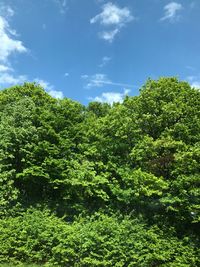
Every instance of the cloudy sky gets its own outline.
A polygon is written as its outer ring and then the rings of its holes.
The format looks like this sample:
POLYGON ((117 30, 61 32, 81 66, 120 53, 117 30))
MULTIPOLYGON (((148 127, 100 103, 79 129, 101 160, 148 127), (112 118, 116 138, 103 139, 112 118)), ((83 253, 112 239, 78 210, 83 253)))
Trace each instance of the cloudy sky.
POLYGON ((52 96, 60 98, 68 97, 86 104, 92 100, 103 101, 111 103, 122 100, 125 95, 137 95, 140 88, 148 78, 156 79, 162 76, 176 76, 181 79, 186 80, 193 86, 200 87, 200 0, 181 0, 177 1, 159 0, 118 0, 114 1, 98 0, 0 0, 0 89, 28 81, 34 81, 41 84, 52 96))

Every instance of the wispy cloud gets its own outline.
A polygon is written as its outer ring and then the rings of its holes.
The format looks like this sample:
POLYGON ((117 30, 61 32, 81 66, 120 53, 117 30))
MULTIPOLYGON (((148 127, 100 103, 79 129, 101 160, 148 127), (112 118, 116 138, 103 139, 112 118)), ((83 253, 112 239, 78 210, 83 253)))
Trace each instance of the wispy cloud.
POLYGON ((56 98, 62 99, 64 96, 62 91, 58 91, 54 89, 54 86, 53 86, 48 82, 44 80, 36 78, 32 80, 28 79, 29 78, 25 75, 14 75, 13 73, 2 70, 1 69, 2 65, 0 65, 0 87, 11 86, 11 85, 22 84, 27 81, 34 82, 37 84, 38 84, 53 97, 56 98))
POLYGON ((164 6, 164 12, 165 12, 163 17, 159 20, 163 21, 167 20, 171 22, 174 22, 178 20, 179 18, 179 13, 183 8, 183 6, 179 3, 176 2, 172 2, 164 6))
POLYGON ((102 87, 106 85, 116 86, 125 87, 129 87, 133 88, 134 86, 129 84, 118 82, 114 82, 109 79, 106 74, 98 73, 97 74, 91 75, 82 75, 81 78, 85 80, 86 80, 87 83, 85 87, 89 89, 95 87, 102 87))
MULTIPOLYGON (((10 56, 11 55, 14 53, 22 53, 27 52, 27 48, 26 48, 21 40, 17 40, 16 37, 16 31, 11 28, 7 18, 0 15, 0 63, 2 62, 7 63, 10 56)), ((13 15, 14 13, 10 7, 9 9, 9 13, 13 15)))
POLYGON ((110 60, 111 62, 111 57, 105 56, 104 56, 101 61, 101 64, 99 64, 99 68, 100 66, 101 68, 105 66, 109 63, 110 60))
POLYGON ((117 103, 122 103, 125 96, 129 94, 130 92, 130 90, 126 89, 125 88, 124 92, 120 93, 121 92, 104 92, 99 96, 97 96, 93 98, 90 97, 89 100, 95 101, 103 103, 105 102, 111 104, 115 103, 119 102, 117 103))
POLYGON ((105 39, 103 40, 110 42, 108 43, 112 43, 115 37, 119 32, 119 29, 113 29, 115 30, 107 31, 99 32, 99 36, 101 39, 105 39))
POLYGON ((51 86, 50 83, 42 79, 36 78, 35 77, 34 82, 38 84, 46 90, 52 90, 53 88, 52 84, 51 86))
POLYGON ((64 15, 68 9, 67 2, 69 1, 65 0, 53 0, 54 4, 55 3, 59 10, 60 14, 64 15))
POLYGON ((191 87, 193 87, 197 89, 200 89, 200 80, 198 81, 196 81, 192 82, 191 87))
POLYGON ((64 98, 63 92, 61 91, 53 90, 51 90, 47 92, 51 95, 51 96, 55 98, 60 99, 64 98))
POLYGON ((90 76, 88 75, 83 75, 82 78, 86 80, 87 84, 86 87, 88 88, 97 87, 101 87, 106 84, 110 83, 110 81, 105 74, 98 73, 90 76))
POLYGON ((102 12, 98 14, 94 17, 90 19, 90 24, 98 23, 105 28, 107 29, 99 33, 99 37, 111 43, 114 39, 117 34, 119 33, 121 28, 134 19, 134 18, 131 13, 131 12, 127 7, 121 8, 114 4, 110 2, 108 2, 102 6, 102 12))
POLYGON ((15 29, 11 28, 10 23, 9 25, 9 20, 14 14, 14 10, 10 7, 5 5, 1 5, 0 8, 0 85, 1 87, 16 84, 22 83, 28 78, 24 75, 17 75, 15 74, 11 63, 10 58, 12 54, 18 54, 23 53, 28 51, 21 40, 18 40, 17 37, 18 36, 15 29))
POLYGON ((0 64, 0 73, 3 72, 12 71, 12 68, 6 65, 0 64))
POLYGON ((1 3, 0 6, 0 12, 1 16, 9 18, 10 17, 14 16, 15 13, 13 9, 9 6, 4 3, 1 3))
POLYGON ((187 81, 190 83, 191 87, 198 89, 200 89, 200 75, 196 75, 195 77, 195 75, 191 75, 191 76, 186 77, 187 81))
POLYGON ((129 22, 133 19, 133 17, 130 12, 130 11, 127 7, 121 8, 109 2, 102 7, 103 11, 99 14, 94 17, 90 20, 90 23, 94 23, 98 22, 103 25, 106 26, 114 25, 118 26, 122 26, 129 22))
POLYGON ((0 72, 0 86, 4 86, 18 84, 24 83, 27 79, 28 78, 24 75, 13 75, 12 73, 4 72, 6 73, 0 72))
POLYGON ((67 73, 66 71, 64 74, 65 77, 68 77, 69 75, 68 71, 67 73))
POLYGON ((38 84, 48 92, 52 97, 60 99, 64 98, 63 92, 61 91, 59 91, 55 90, 53 85, 52 85, 48 82, 44 80, 37 78, 33 80, 35 81, 34 82, 38 84))
MULTIPOLYGON (((28 50, 24 45, 22 41, 15 38, 18 36, 15 30, 16 29, 12 29, 9 23, 9 18, 15 14, 11 7, 3 5, 4 6, 0 6, 0 87, 4 87, 23 83, 26 81, 31 80, 25 75, 17 75, 15 71, 12 67, 10 56, 15 53, 16 54, 27 52, 28 50)), ((48 82, 38 78, 35 78, 30 81, 40 84, 48 93, 54 97, 59 98, 63 98, 63 93, 60 91, 56 91, 52 85, 48 82)))
POLYGON ((89 75, 85 74, 81 75, 81 78, 84 79, 88 79, 89 77, 89 75))

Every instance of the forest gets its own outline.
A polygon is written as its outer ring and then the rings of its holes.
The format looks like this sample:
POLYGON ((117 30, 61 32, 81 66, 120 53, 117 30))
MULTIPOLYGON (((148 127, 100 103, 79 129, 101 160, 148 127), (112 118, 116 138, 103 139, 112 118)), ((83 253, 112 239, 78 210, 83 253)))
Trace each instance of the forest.
POLYGON ((46 266, 125 267, 196 267, 200 266, 200 105, 200 90, 193 88, 186 82, 173 77, 163 78, 156 80, 148 79, 137 96, 125 96, 123 103, 110 104, 91 101, 87 106, 67 98, 59 99, 53 98, 37 83, 23 83, 0 91, 0 264, 11 266, 25 264, 46 266))

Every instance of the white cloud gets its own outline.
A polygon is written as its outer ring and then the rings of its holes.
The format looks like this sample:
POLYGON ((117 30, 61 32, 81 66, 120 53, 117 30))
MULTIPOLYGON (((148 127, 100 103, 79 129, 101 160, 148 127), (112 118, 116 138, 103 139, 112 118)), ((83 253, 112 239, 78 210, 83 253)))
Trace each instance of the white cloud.
POLYGON ((52 90, 53 88, 53 86, 49 84, 50 83, 46 81, 38 78, 36 78, 35 77, 34 82, 38 84, 46 90, 52 90))
MULTIPOLYGON (((27 51, 27 49, 20 40, 16 40, 16 35, 17 37, 16 31, 11 28, 8 22, 7 18, 14 15, 14 12, 10 7, 6 6, 1 6, 0 9, 0 13, 5 15, 4 16, 0 15, 0 86, 5 87, 5 86, 19 84, 23 83, 29 79, 26 75, 15 75, 13 70, 11 66, 10 59, 11 54, 16 53, 28 52, 27 51)), ((37 78, 33 80, 33 81, 41 85, 48 93, 54 97, 59 98, 63 98, 63 92, 54 90, 53 86, 48 83, 49 82, 37 78)), ((66 4, 66 1, 61 1, 63 8, 66 4)))
POLYGON ((0 86, 2 87, 23 83, 28 78, 24 75, 18 75, 14 74, 14 70, 11 66, 10 60, 10 56, 15 53, 20 53, 27 52, 27 50, 23 44, 22 41, 16 39, 17 35, 16 31, 10 27, 10 26, 8 21, 10 16, 11 18, 14 14, 14 12, 9 6, 3 5, 1 5, 0 8, 0 86))
POLYGON ((86 74, 84 74, 80 76, 82 77, 80 78, 84 79, 88 79, 90 77, 86 74))
POLYGON ((109 26, 109 29, 99 33, 99 37, 109 42, 112 42, 117 34, 118 33, 119 33, 121 28, 134 19, 130 11, 127 7, 121 8, 114 4, 110 2, 107 2, 109 3, 103 5, 102 8, 102 12, 90 19, 90 24, 98 23, 102 26, 108 28, 109 26))
POLYGON ((195 76, 191 75, 192 76, 189 76, 186 78, 190 84, 191 86, 192 87, 198 89, 200 89, 200 75, 195 76))
POLYGON ((4 17, 8 17, 6 18, 14 16, 15 12, 14 11, 11 7, 6 5, 3 3, 1 3, 0 8, 0 14, 4 17))
POLYGON ((55 98, 60 99, 64 98, 63 92, 55 90, 51 90, 47 92, 51 95, 51 96, 55 98))
MULTIPOLYGON (((21 84, 27 81, 28 79, 28 77, 24 75, 14 75, 10 73, 9 74, 9 70, 4 72, 3 65, 0 65, 0 86, 3 87, 19 84, 21 84)), ((60 91, 55 90, 53 86, 48 82, 44 80, 36 78, 32 81, 38 84, 43 88, 53 97, 61 99, 64 97, 63 93, 60 91)), ((5 67, 6 69, 6 66, 5 67)))
POLYGON ((7 62, 10 55, 17 52, 18 53, 28 52, 25 46, 23 45, 22 41, 18 40, 15 39, 16 35, 16 34, 15 30, 11 29, 11 28, 8 22, 4 17, 0 16, 0 62, 7 62))
POLYGON ((59 10, 59 11, 62 15, 65 14, 68 9, 67 2, 67 0, 53 0, 54 2, 57 6, 59 10))
POLYGON ((99 67, 103 67, 108 64, 108 62, 112 59, 110 57, 104 56, 102 59, 102 61, 100 65, 99 63, 99 67))
POLYGON ((33 82, 36 82, 38 84, 48 92, 52 97, 60 99, 64 98, 63 92, 61 91, 59 91, 55 90, 53 86, 48 82, 44 80, 37 78, 33 80, 35 81, 33 82))
POLYGON ((113 25, 122 26, 131 21, 133 18, 130 11, 127 7, 121 8, 109 2, 102 7, 103 11, 99 14, 92 18, 90 21, 91 24, 98 22, 103 25, 107 26, 109 25, 113 25))
POLYGON ((104 39, 104 40, 109 42, 112 43, 115 37, 119 32, 119 29, 115 29, 111 31, 104 31, 99 33, 99 37, 102 39, 104 39))
POLYGON ((177 20, 178 20, 179 16, 177 13, 184 8, 183 7, 180 3, 174 2, 172 2, 164 6, 164 9, 165 13, 163 17, 162 16, 161 21, 168 20, 171 22, 173 22, 177 20))
POLYGON ((22 83, 26 81, 27 79, 28 78, 24 75, 15 76, 7 72, 3 73, 5 72, 0 72, 0 85, 2 86, 13 85, 22 83))
MULTIPOLYGON (((19 84, 21 84, 27 81, 28 79, 28 77, 24 75, 15 75, 11 73, 12 69, 6 66, 2 65, 0 65, 0 87, 4 87, 19 84)), ((38 84, 43 88, 53 97, 62 99, 64 96, 62 92, 60 91, 55 90, 53 86, 48 82, 44 80, 36 78, 32 81, 34 82, 37 84, 38 84)))
POLYGON ((115 92, 104 92, 99 96, 94 97, 96 98, 89 98, 90 100, 99 102, 103 103, 105 102, 111 104, 115 103, 117 102, 122 103, 124 98, 130 91, 131 90, 126 89, 123 93, 115 92))
POLYGON ((10 67, 6 65, 0 64, 0 73, 3 72, 12 71, 12 67, 11 69, 10 67))
POLYGON ((200 81, 195 81, 191 83, 191 87, 193 87, 197 89, 200 89, 200 81))
POLYGON ((98 87, 102 87, 106 85, 116 86, 125 87, 134 87, 134 86, 129 84, 118 82, 114 82, 109 79, 106 74, 98 73, 90 76, 88 75, 82 75, 81 78, 85 80, 86 80, 87 83, 85 87, 89 89, 89 88, 98 87))
POLYGON ((104 74, 99 73, 95 74, 91 76, 85 76, 87 80, 87 82, 88 82, 86 86, 87 88, 96 87, 101 87, 105 84, 111 83, 110 82, 110 81, 105 74, 104 74))

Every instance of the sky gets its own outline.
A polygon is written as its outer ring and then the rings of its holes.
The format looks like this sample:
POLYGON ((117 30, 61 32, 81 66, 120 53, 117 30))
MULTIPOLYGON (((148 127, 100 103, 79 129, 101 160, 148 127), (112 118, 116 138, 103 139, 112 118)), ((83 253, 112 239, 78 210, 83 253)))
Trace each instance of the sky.
POLYGON ((134 96, 139 94, 139 89, 144 85, 148 78, 155 79, 165 76, 174 76, 182 80, 188 81, 193 87, 200 87, 200 0, 180 0, 176 1, 160 0, 117 0, 113 1, 99 0, 0 0, 0 90, 26 81, 39 83, 52 96, 58 98, 67 97, 87 105, 89 101, 112 102, 121 102, 126 95, 134 96))

